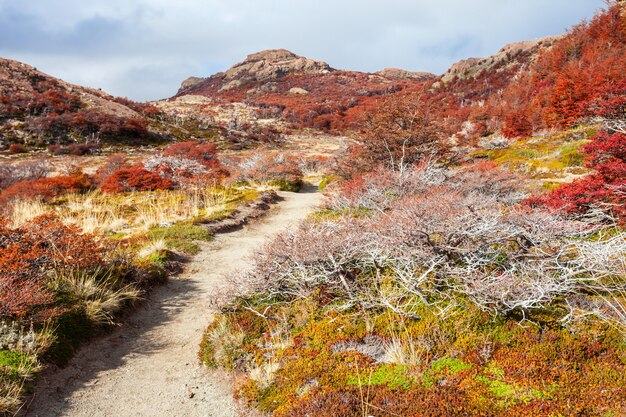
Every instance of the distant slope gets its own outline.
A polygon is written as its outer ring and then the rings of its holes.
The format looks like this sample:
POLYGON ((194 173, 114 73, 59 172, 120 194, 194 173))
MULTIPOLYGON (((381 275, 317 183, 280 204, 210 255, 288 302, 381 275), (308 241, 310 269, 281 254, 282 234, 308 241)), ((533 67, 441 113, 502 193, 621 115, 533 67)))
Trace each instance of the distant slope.
POLYGON ((160 109, 150 104, 138 103, 124 98, 114 97, 100 90, 74 85, 41 72, 26 64, 12 60, 0 58, 0 151, 12 144, 20 144, 30 148, 50 146, 61 146, 80 143, 124 145, 138 145, 193 136, 212 136, 214 132, 200 131, 195 125, 192 133, 182 125, 170 122, 160 109))
POLYGON ((295 127, 310 127, 325 130, 343 130, 353 128, 355 123, 365 111, 373 105, 377 98, 406 88, 417 88, 425 82, 437 78, 434 74, 413 72, 394 69, 388 69, 374 74, 334 69, 327 63, 302 57, 284 49, 264 51, 250 55, 242 62, 225 71, 206 78, 193 77, 184 81, 178 93, 172 100, 187 96, 198 96, 209 97, 217 104, 238 102, 262 109, 283 121, 290 123, 295 127))

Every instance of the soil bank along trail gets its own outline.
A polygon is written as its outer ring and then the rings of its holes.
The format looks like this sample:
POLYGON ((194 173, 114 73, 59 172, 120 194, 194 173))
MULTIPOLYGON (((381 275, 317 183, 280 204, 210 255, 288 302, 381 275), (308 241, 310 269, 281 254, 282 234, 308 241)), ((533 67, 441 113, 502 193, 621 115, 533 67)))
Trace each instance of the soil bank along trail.
POLYGON ((147 301, 115 332, 84 346, 64 369, 44 373, 35 389, 35 395, 25 414, 30 417, 77 416, 93 417, 159 416, 209 416, 222 417, 235 416, 231 379, 222 372, 201 368, 197 356, 202 333, 211 320, 210 300, 226 277, 250 266, 250 254, 268 239, 288 227, 295 227, 321 200, 319 193, 279 193, 284 200, 270 210, 265 217, 237 231, 219 235, 210 243, 187 266, 187 270, 180 278, 172 279, 165 285, 154 290, 147 301))

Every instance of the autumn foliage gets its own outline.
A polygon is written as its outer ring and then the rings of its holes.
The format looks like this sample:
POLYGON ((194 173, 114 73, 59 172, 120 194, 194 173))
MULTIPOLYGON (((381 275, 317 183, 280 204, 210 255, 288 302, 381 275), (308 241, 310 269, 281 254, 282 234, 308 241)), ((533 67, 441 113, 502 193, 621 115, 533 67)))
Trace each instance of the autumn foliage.
POLYGON ((528 200, 530 205, 541 205, 566 212, 582 214, 594 208, 602 209, 611 213, 623 222, 626 218, 626 135, 621 133, 610 134, 603 132, 593 137, 593 142, 583 148, 586 155, 586 165, 596 172, 572 183, 560 187, 544 196, 535 197, 528 200))
POLYGON ((111 193, 116 193, 136 191, 148 191, 172 189, 175 184, 169 179, 165 178, 154 172, 145 169, 137 165, 136 167, 124 168, 119 169, 109 176, 103 182, 100 186, 100 190, 111 193))
POLYGON ((407 166, 430 159, 440 159, 445 156, 448 147, 444 139, 445 132, 442 126, 434 119, 429 103, 420 95, 409 95, 399 94, 381 101, 379 107, 366 116, 363 121, 363 134, 357 139, 358 144, 350 148, 347 158, 341 165, 342 170, 349 176, 353 173, 368 171, 380 166, 401 171, 407 166))
POLYGON ((49 201, 66 193, 71 193, 84 192, 92 189, 94 185, 91 178, 79 170, 66 175, 35 179, 34 181, 24 180, 13 184, 0 192, 0 206, 6 205, 15 200, 20 199, 39 199, 45 201, 49 201))
POLYGON ((68 268, 81 268, 92 269, 101 266, 103 250, 87 235, 83 235, 75 228, 65 226, 52 216, 42 216, 19 228, 13 230, 4 222, 0 222, 0 316, 6 318, 30 318, 36 320, 42 320, 63 312, 58 307, 48 284, 51 278, 49 274, 52 269, 61 270, 68 268))
POLYGON ((621 133, 610 134, 603 132, 593 137, 593 142, 583 148, 587 156, 585 164, 596 172, 571 183, 560 187, 546 195, 531 198, 527 202, 532 205, 541 205, 566 212, 582 214, 594 208, 598 208, 611 213, 623 222, 626 218, 626 135, 621 133))
POLYGON ((512 107, 505 117, 503 132, 510 137, 527 135, 531 132, 545 127, 568 127, 595 116, 613 117, 620 113, 624 117, 625 89, 626 75, 623 69, 626 65, 626 22, 619 6, 614 6, 605 11, 601 12, 589 21, 576 26, 550 49, 539 57, 537 61, 522 77, 518 82, 512 84, 505 93, 505 98, 512 107))

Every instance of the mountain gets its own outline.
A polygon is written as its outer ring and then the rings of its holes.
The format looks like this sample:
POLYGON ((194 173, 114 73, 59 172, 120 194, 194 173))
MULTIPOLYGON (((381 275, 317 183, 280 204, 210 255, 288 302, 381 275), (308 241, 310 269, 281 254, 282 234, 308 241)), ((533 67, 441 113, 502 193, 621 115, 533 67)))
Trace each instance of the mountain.
POLYGON ((276 81, 288 75, 299 74, 313 75, 318 74, 326 74, 336 70, 330 67, 326 62, 314 60, 299 56, 284 49, 264 51, 250 55, 242 62, 225 71, 214 75, 206 79, 192 77, 184 81, 177 95, 192 94, 199 91, 205 94, 226 91, 255 84, 276 81))
POLYGON ((342 131, 355 128, 355 122, 359 120, 366 110, 373 107, 380 97, 405 89, 416 88, 436 78, 434 74, 396 69, 387 69, 373 74, 354 71, 344 71, 333 68, 328 63, 303 57, 283 49, 276 49, 251 54, 242 62, 225 71, 206 78, 191 77, 183 82, 179 91, 165 106, 172 109, 172 102, 179 104, 189 112, 189 97, 198 96, 209 98, 215 107, 231 103, 244 103, 258 113, 269 114, 296 128, 307 127, 325 130, 342 131))

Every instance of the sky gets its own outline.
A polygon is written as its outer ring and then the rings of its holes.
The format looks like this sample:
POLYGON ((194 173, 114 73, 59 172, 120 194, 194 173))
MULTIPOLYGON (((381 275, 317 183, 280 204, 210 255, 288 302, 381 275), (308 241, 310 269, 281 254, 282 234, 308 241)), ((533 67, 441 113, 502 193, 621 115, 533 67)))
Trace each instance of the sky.
POLYGON ((114 95, 144 101, 173 96, 183 80, 190 76, 207 77, 244 60, 248 54, 267 49, 284 48, 303 56, 326 61, 334 68, 372 72, 391 67, 441 74, 452 64, 460 59, 492 55, 507 43, 562 33, 605 5, 603 0, 286 0, 0 0, 0 57, 15 59, 34 66, 47 73, 73 83, 102 89, 114 95))

